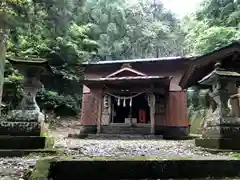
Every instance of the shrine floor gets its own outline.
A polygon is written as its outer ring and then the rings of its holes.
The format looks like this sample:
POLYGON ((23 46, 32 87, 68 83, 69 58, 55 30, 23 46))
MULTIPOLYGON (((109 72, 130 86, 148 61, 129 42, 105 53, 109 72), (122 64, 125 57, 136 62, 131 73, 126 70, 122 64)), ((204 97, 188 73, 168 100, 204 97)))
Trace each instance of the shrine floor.
MULTIPOLYGON (((77 139, 66 138, 68 134, 78 130, 70 127, 68 125, 53 129, 51 133, 56 139, 55 146, 64 149, 64 155, 78 159, 88 156, 89 157, 110 157, 119 158, 130 157, 137 160, 139 159, 158 158, 162 160, 173 159, 177 160, 186 159, 191 159, 202 160, 207 159, 216 160, 229 160, 236 159, 235 154, 230 152, 224 153, 212 154, 208 152, 203 151, 194 145, 194 140, 177 141, 163 140, 99 140, 77 139)), ((0 158, 0 180, 4 179, 9 180, 13 180, 23 178, 24 174, 29 168, 33 168, 36 162, 36 160, 40 158, 40 155, 31 155, 21 158, 0 158)))

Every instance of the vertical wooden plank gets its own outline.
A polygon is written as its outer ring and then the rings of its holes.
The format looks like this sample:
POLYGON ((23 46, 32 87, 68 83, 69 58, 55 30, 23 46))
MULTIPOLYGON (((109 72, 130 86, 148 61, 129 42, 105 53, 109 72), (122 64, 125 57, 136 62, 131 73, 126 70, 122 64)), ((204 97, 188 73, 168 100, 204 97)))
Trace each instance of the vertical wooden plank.
POLYGON ((150 114, 151 128, 151 134, 155 134, 155 104, 154 100, 155 102, 155 97, 153 93, 151 93, 150 96, 150 114))
POLYGON ((103 96, 103 103, 102 112, 101 125, 109 125, 109 124, 111 120, 111 97, 109 96, 103 96), (108 107, 105 107, 105 103, 107 100, 108 107))
POLYGON ((97 125, 98 111, 98 101, 97 92, 92 92, 90 93, 83 93, 82 100, 82 108, 80 120, 80 124, 83 125, 97 125))
POLYGON ((185 92, 180 91, 178 92, 169 92, 168 106, 167 125, 168 126, 188 126, 187 108, 186 96, 185 92))
POLYGON ((98 96, 98 112, 97 127, 97 132, 98 134, 101 133, 101 124, 102 114, 103 100, 102 92, 100 92, 98 96))

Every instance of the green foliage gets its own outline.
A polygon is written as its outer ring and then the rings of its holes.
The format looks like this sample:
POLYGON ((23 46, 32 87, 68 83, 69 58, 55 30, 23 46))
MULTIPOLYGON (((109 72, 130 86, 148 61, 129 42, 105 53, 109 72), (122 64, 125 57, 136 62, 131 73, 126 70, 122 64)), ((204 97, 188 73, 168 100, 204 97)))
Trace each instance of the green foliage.
POLYGON ((51 157, 45 157, 47 158, 43 158, 37 161, 34 169, 32 172, 29 172, 29 176, 28 179, 31 180, 46 180, 48 179, 48 175, 50 170, 51 161, 52 162, 57 158, 51 157))
MULTIPOLYGON (((98 46, 96 42, 89 38, 89 25, 78 23, 76 17, 79 12, 83 1, 77 0, 66 1, 64 0, 34 0, 24 2, 21 7, 27 9, 26 14, 26 21, 19 21, 24 22, 24 26, 19 26, 15 23, 11 24, 14 26, 6 26, 11 29, 10 37, 8 40, 8 56, 41 57, 49 59, 50 64, 53 68, 60 76, 60 78, 57 77, 52 81, 60 83, 57 85, 56 84, 49 85, 50 82, 47 83, 46 89, 38 94, 37 99, 41 109, 43 109, 48 106, 55 108, 62 105, 65 105, 75 111, 79 111, 81 102, 80 99, 81 87, 78 82, 82 75, 80 71, 79 74, 75 66, 75 65, 92 58, 90 57, 95 54, 98 46), (78 95, 76 95, 76 91, 78 91, 78 95)), ((19 73, 9 65, 6 66, 5 78, 4 101, 8 106, 8 110, 16 108, 22 96, 22 90, 20 81, 22 80, 22 75, 19 73)), ((14 6, 7 5, 11 10, 13 12, 17 11, 14 6)), ((10 14, 13 20, 18 18, 14 13, 10 14)))
MULTIPOLYGON (((16 6, 7 5, 12 11, 8 14, 12 23, 7 25, 11 30, 10 37, 8 40, 8 56, 41 57, 49 59, 50 64, 58 75, 50 80, 47 78, 42 80, 45 86, 45 90, 41 91, 36 97, 41 109, 53 109, 65 105, 69 108, 77 112, 80 110, 81 100, 81 87, 78 82, 82 77, 82 72, 76 69, 76 65, 85 61, 94 60, 154 57, 181 55, 182 51, 183 33, 179 29, 178 22, 172 14, 164 9, 161 3, 155 3, 151 1, 137 1, 134 3, 129 3, 125 1, 86 0, 86 2, 79 0, 39 0, 23 1, 16 6), (23 21, 18 18, 17 13, 26 19, 23 21), (16 20, 23 22, 21 26, 16 23, 16 20)), ((9 65, 7 65, 5 75, 4 101, 8 106, 8 110, 16 108, 22 96, 22 89, 21 84, 22 76, 14 69, 9 65)))
POLYGON ((174 16, 163 8, 163 6, 160 2, 146 1, 137 1, 133 3, 129 3, 126 1, 87 0, 82 12, 79 15, 80 20, 87 24, 91 23, 90 30, 90 35, 99 45, 98 52, 95 57, 95 60, 118 59, 126 59, 139 58, 154 57, 167 56, 182 55, 182 50, 181 46, 182 42, 181 37, 183 37, 182 30, 179 31, 178 23, 174 16))
MULTIPOLYGON (((107 0, 27 0, 3 0, 0 5, 0 19, 1 43, 9 36, 7 41, 8 47, 7 56, 30 56, 47 58, 54 71, 58 75, 54 77, 46 77, 41 80, 46 87, 36 96, 41 109, 55 109, 64 105, 77 112, 81 109, 81 96, 82 88, 79 82, 83 76, 81 71, 75 67, 83 62, 92 60, 125 59, 168 56, 176 56, 188 54, 197 55, 209 52, 226 45, 240 38, 240 0, 204 0, 198 10, 189 16, 184 18, 181 23, 174 16, 174 15, 166 10, 161 2, 147 0, 130 2, 126 0, 117 0, 113 1, 107 0)), ((3 100, 8 106, 8 110, 13 109, 17 106, 22 96, 22 92, 21 81, 23 77, 7 62, 6 67, 3 100)), ((195 95, 189 96, 188 101, 192 110, 199 110, 203 108, 198 105, 203 103, 202 98, 196 98, 200 92, 195 92, 195 95)), ((0 59, 4 59, 5 55, 4 51, 5 44, 2 43, 0 49, 0 59)), ((3 73, 4 61, 1 60, 0 69, 3 73)))
POLYGON ((197 12, 191 15, 191 17, 186 17, 183 21, 183 25, 184 29, 187 34, 185 41, 185 45, 186 49, 189 54, 197 55, 206 53, 227 45, 232 42, 240 39, 239 31, 240 13, 240 0, 205 0, 202 4, 197 12))

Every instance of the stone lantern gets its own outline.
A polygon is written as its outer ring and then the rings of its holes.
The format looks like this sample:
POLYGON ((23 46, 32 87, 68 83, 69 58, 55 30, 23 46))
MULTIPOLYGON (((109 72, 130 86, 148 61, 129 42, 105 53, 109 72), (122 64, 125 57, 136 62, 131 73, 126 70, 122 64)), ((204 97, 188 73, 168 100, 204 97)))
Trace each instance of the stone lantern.
POLYGON ((52 71, 49 65, 48 64, 47 60, 38 58, 25 59, 11 58, 10 57, 9 62, 17 69, 18 69, 21 74, 23 74, 24 78, 23 83, 22 81, 23 89, 23 96, 22 100, 17 109, 10 112, 7 118, 8 122, 27 122, 38 123, 40 128, 43 125, 44 121, 44 116, 40 111, 40 109, 36 102, 36 95, 38 91, 44 87, 42 83, 40 82, 40 78, 41 74, 46 73, 52 73, 52 71))
POLYGON ((211 89, 211 93, 209 94, 216 106, 214 109, 212 114, 208 116, 204 124, 202 131, 202 138, 196 140, 196 145, 206 148, 215 149, 215 148, 220 149, 240 149, 240 143, 239 145, 240 135, 240 118, 231 113, 231 109, 234 107, 229 107, 229 101, 232 94, 231 90, 234 88, 236 89, 236 85, 240 80, 240 73, 228 70, 221 68, 221 63, 216 63, 215 68, 212 72, 199 81, 199 85, 200 84, 207 86, 211 89))

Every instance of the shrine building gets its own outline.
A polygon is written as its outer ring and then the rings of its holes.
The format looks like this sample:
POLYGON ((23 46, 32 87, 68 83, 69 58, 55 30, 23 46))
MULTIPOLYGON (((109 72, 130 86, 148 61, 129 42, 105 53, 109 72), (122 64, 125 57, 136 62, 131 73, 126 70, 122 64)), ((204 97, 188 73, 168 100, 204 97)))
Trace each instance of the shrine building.
POLYGON ((166 137, 176 137, 187 136, 189 125, 187 111, 186 92, 178 85, 185 71, 187 70, 189 62, 192 58, 182 57, 169 57, 167 58, 139 59, 129 60, 123 60, 105 61, 86 63, 82 65, 84 73, 82 105, 81 121, 81 133, 127 134, 145 134, 143 135, 158 134, 163 135, 166 137))

